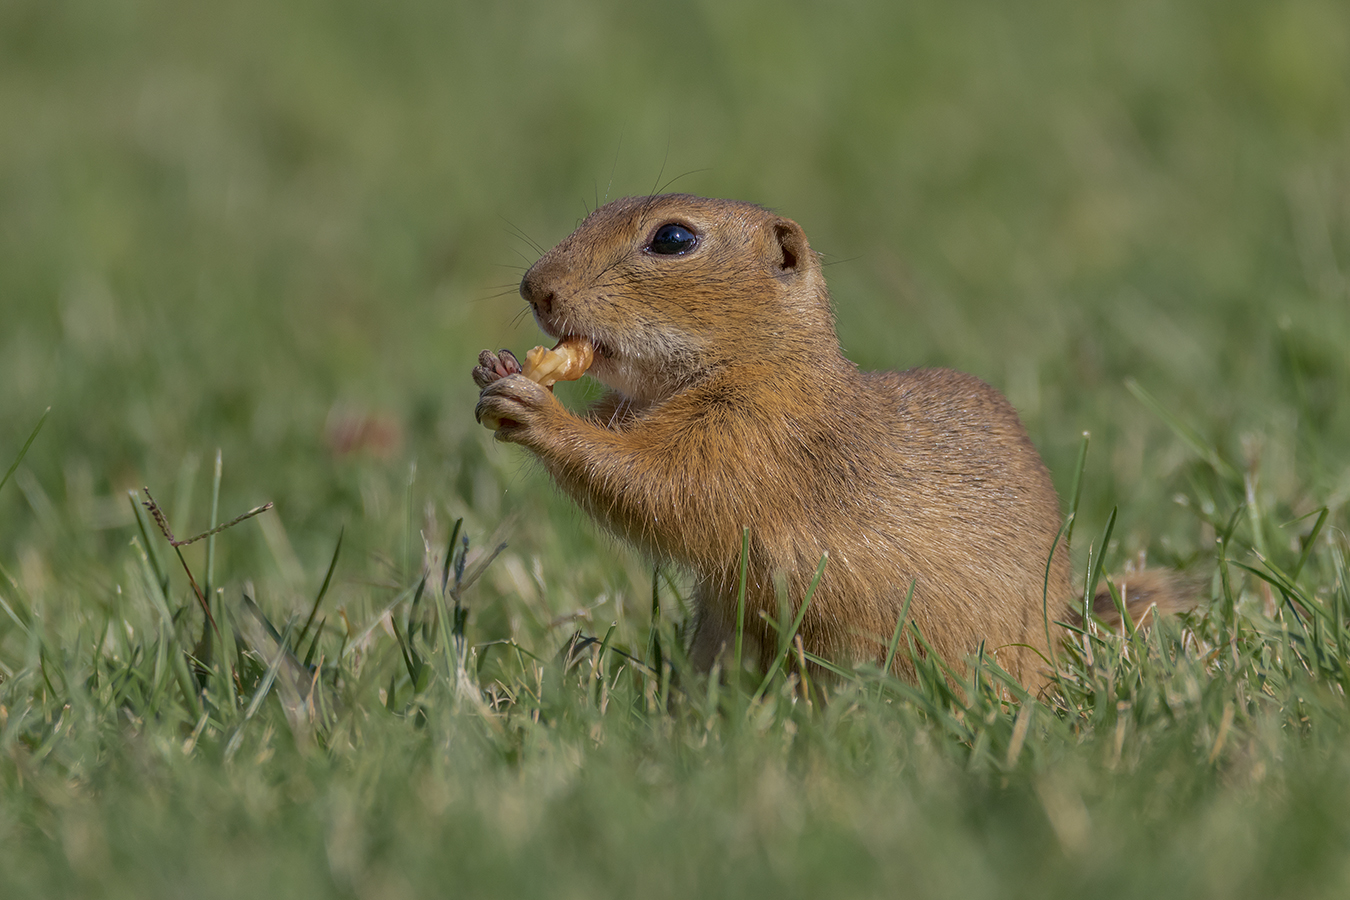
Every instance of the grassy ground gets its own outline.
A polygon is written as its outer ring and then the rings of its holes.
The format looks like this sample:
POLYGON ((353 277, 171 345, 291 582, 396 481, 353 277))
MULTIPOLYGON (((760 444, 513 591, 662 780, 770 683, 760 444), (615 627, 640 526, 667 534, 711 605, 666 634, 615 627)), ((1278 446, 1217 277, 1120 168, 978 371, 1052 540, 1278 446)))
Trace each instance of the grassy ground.
POLYGON ((686 4, 204 3, 14 3, 0 7, 0 478, 49 406, 52 410, 0 496, 0 875, 4 896, 419 896, 424 894, 723 896, 1343 896, 1350 887, 1350 709, 1350 542, 1350 14, 1341 2, 1298 2, 686 4), (1185 568, 1208 586, 1199 615, 1130 640, 1099 635, 1063 657, 1055 696, 1023 701, 977 665, 959 697, 936 672, 909 686, 866 671, 841 677, 825 707, 803 701, 788 681, 705 684, 682 670, 680 573, 654 578, 648 565, 594 530, 513 448, 496 447, 472 420, 471 359, 482 346, 529 348, 538 338, 513 291, 521 270, 599 200, 664 187, 767 203, 798 220, 826 259, 846 350, 864 366, 956 365, 1008 392, 1067 495, 1083 430, 1092 434, 1073 549, 1077 571, 1137 558, 1185 568), (147 485, 180 537, 273 501, 273 509, 175 552, 138 501, 147 485), (604 639, 566 669, 557 655, 576 630, 604 639), (187 570, 221 628, 208 625, 187 570))

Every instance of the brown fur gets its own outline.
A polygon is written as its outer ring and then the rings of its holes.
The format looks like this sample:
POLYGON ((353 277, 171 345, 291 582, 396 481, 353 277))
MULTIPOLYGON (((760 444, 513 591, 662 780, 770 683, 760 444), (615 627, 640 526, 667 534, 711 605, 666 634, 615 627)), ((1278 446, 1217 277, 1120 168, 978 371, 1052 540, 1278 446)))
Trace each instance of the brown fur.
MULTIPOLYGON (((1194 606, 1200 586, 1172 571, 1152 568, 1124 572, 1113 579, 1117 592, 1123 599, 1132 623, 1136 628, 1150 624, 1154 615, 1185 612, 1194 606)), ((1110 628, 1121 629, 1124 624, 1114 600, 1106 587, 1101 587, 1094 593, 1092 615, 1110 628)), ((1080 625, 1082 618, 1081 611, 1075 611, 1070 621, 1080 625)))
POLYGON ((546 390, 488 352, 474 377, 484 389, 476 415, 497 427, 496 436, 535 452, 560 487, 602 524, 655 558, 683 565, 695 574, 697 618, 691 656, 709 668, 733 637, 743 526, 751 530, 745 631, 763 649, 777 644, 759 613, 778 616, 774 574, 784 572, 793 608, 799 605, 823 552, 830 560, 800 630, 807 650, 826 656, 881 659, 912 579, 915 585, 910 615, 942 657, 957 667, 983 643, 1005 668, 1032 687, 1043 683, 1044 601, 1052 621, 1066 617, 1071 590, 1067 547, 1050 556, 1062 518, 1051 478, 1008 401, 973 376, 939 368, 863 374, 839 352, 829 294, 816 256, 798 224, 748 203, 667 195, 615 201, 597 210, 526 273, 520 288, 542 329, 552 337, 586 336, 598 347, 591 373, 613 390, 585 416, 571 413, 546 390), (677 222, 698 236, 697 247, 681 255, 659 255, 648 246, 657 228, 677 222))

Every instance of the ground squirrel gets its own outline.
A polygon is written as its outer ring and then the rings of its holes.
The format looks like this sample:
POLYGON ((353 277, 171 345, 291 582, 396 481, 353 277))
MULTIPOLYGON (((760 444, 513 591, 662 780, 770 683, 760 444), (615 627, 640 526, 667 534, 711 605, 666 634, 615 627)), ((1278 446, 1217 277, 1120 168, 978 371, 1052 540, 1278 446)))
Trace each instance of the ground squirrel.
MULTIPOLYGON (((510 352, 483 352, 473 378, 483 390, 475 414, 501 440, 523 445, 539 458, 559 486, 599 522, 655 559, 681 565, 694 573, 696 616, 690 657, 709 669, 734 636, 743 527, 750 532, 745 632, 766 662, 777 643, 760 614, 778 618, 775 572, 799 606, 823 552, 830 558, 799 630, 807 650, 828 657, 880 661, 913 581, 909 615, 944 660, 958 667, 981 647, 1029 687, 1044 683, 1047 630, 1042 603, 1047 597, 1050 623, 1070 616, 1071 581, 1067 549, 1062 542, 1051 556, 1062 523, 1060 503, 1047 471, 1008 400, 973 376, 943 369, 864 373, 841 354, 821 264, 798 224, 753 204, 680 195, 619 199, 600 208, 528 270, 519 288, 544 333, 594 350, 589 372, 612 390, 581 416, 566 409, 548 389, 526 377, 510 352)), ((1145 577, 1129 599, 1139 612, 1165 588, 1165 577, 1145 577)))

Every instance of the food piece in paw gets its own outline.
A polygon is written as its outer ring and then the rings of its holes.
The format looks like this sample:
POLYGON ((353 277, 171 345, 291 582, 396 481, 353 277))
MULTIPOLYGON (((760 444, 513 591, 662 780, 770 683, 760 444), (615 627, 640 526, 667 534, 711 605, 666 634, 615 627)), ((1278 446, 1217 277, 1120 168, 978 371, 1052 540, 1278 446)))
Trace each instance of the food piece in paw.
POLYGON ((570 337, 562 340, 552 349, 536 346, 526 354, 522 374, 544 387, 550 388, 558 381, 570 381, 579 379, 590 367, 594 359, 594 349, 590 340, 583 337, 570 337))

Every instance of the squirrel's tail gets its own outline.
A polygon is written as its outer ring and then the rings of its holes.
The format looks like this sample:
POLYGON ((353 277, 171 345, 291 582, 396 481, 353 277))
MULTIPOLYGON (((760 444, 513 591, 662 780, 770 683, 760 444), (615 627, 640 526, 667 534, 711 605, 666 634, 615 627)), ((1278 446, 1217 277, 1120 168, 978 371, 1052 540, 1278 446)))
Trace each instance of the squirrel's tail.
MULTIPOLYGON (((1121 574, 1112 579, 1135 628, 1147 625, 1155 615, 1186 612, 1195 607, 1201 599, 1200 586, 1172 569, 1148 568, 1121 574)), ((1122 628, 1122 618, 1110 591, 1102 585, 1093 596, 1092 614, 1113 629, 1122 628)))

